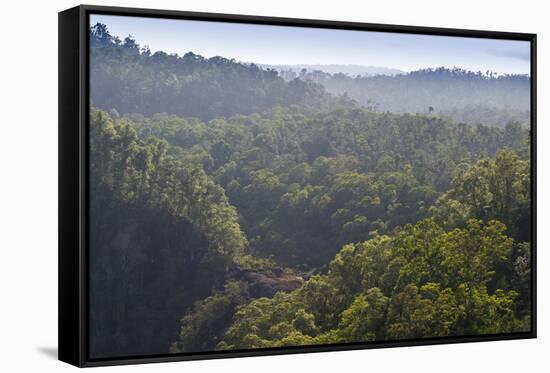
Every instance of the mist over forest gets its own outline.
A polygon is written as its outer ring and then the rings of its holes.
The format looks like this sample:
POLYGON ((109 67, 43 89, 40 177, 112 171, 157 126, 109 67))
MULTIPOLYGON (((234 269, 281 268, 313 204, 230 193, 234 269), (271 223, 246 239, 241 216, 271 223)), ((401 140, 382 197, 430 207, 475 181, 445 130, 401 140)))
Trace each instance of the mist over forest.
POLYGON ((351 77, 342 73, 331 74, 321 71, 311 71, 303 70, 295 76, 291 73, 282 74, 287 80, 298 78, 302 80, 315 82, 323 86, 329 92, 335 94, 345 94, 374 110, 402 113, 406 112, 447 116, 458 122, 464 122, 472 124, 482 123, 501 127, 512 121, 528 123, 530 116, 530 78, 526 75, 500 75, 491 71, 483 72, 474 72, 456 68, 441 68, 429 68, 391 76, 383 75, 351 77))
POLYGON ((330 74, 344 74, 352 77, 361 76, 366 76, 387 75, 391 76, 404 73, 404 71, 394 68, 375 66, 368 66, 348 64, 294 64, 290 65, 276 64, 259 64, 259 66, 265 69, 272 69, 278 71, 280 75, 290 80, 296 78, 300 72, 305 69, 307 71, 318 71, 330 74))
POLYGON ((278 70, 219 56, 207 59, 190 51, 182 56, 151 51, 129 36, 123 40, 109 33, 107 26, 98 23, 90 28, 90 269, 90 350, 93 357, 140 355, 292 346, 524 332, 530 330, 531 178, 529 104, 529 77, 440 68, 388 75, 357 75, 348 71, 278 70))

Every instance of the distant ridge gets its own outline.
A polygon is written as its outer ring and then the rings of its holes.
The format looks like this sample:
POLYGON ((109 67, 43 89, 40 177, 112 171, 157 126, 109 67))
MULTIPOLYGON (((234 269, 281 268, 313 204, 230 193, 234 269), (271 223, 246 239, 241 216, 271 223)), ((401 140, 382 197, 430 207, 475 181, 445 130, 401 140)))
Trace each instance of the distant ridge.
POLYGON ((258 64, 258 66, 267 69, 273 69, 280 72, 289 71, 299 74, 305 68, 308 72, 315 71, 322 71, 326 73, 335 74, 340 73, 354 77, 358 75, 365 76, 370 76, 383 75, 392 76, 404 73, 404 71, 397 69, 384 67, 340 64, 291 64, 287 65, 279 64, 258 64))

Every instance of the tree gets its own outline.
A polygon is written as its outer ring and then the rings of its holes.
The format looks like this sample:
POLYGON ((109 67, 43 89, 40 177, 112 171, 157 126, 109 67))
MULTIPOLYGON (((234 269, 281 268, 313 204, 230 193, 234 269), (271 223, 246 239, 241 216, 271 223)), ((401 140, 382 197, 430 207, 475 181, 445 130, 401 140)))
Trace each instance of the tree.
POLYGON ((366 294, 361 294, 356 297, 351 304, 342 314, 339 326, 340 332, 340 340, 343 342, 353 342, 372 341, 382 337, 382 328, 384 324, 389 298, 385 297, 379 288, 370 288, 366 294))

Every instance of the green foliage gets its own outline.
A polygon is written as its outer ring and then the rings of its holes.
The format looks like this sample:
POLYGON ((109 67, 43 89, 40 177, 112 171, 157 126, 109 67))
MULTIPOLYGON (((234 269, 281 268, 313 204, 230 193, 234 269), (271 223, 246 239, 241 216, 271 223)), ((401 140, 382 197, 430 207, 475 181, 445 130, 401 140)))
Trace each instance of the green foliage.
POLYGON ((285 81, 275 71, 218 57, 207 59, 189 52, 182 57, 142 48, 130 36, 122 40, 111 35, 103 24, 92 26, 91 37, 90 190, 91 350, 95 356, 258 348, 517 332, 530 329, 531 231, 530 133, 526 126, 528 110, 521 99, 529 78, 440 69, 420 71, 391 77, 352 77, 302 72, 299 78, 285 81), (359 101, 326 93, 324 88, 310 80, 322 83, 332 93, 346 92, 359 101))
POLYGON ((96 178, 94 188, 106 188, 114 192, 116 198, 124 202, 167 212, 175 219, 183 219, 194 225, 196 229, 204 234, 214 252, 231 255, 242 254, 246 239, 240 230, 235 209, 228 202, 223 189, 216 185, 198 166, 186 164, 167 154, 168 143, 152 136, 142 140, 138 139, 136 132, 127 119, 112 119, 107 113, 94 109, 91 114, 90 154, 91 162, 91 174, 96 178))
POLYGON ((338 328, 339 342, 372 341, 383 337, 382 332, 389 299, 377 288, 371 288, 364 294, 359 294, 348 307, 341 313, 341 320, 338 328))
POLYGON ((496 154, 494 160, 481 160, 470 166, 458 168, 451 183, 451 187, 437 202, 432 211, 437 220, 448 227, 463 226, 468 217, 473 217, 486 220, 491 219, 499 219, 508 226, 510 235, 520 241, 529 241, 530 233, 530 205, 531 201, 530 162, 525 160, 521 160, 516 153, 510 150, 499 150, 496 154))
MULTIPOLYGON (((504 129, 458 125, 441 118, 373 113, 344 102, 316 112, 296 107, 275 109, 266 113, 212 120, 208 123, 161 114, 148 118, 136 115, 126 116, 125 120, 131 120, 139 138, 146 139, 152 136, 161 138, 171 144, 171 152, 187 162, 202 167, 225 191, 231 204, 237 209, 241 226, 249 239, 252 253, 300 268, 318 267, 326 264, 344 243, 364 241, 374 233, 384 234, 399 226, 437 214, 429 208, 437 201, 439 214, 449 227, 461 226, 470 218, 502 218, 502 210, 496 211, 492 216, 478 215, 471 212, 470 201, 465 198, 440 198, 449 188, 458 187, 460 178, 458 170, 493 156, 502 148, 510 148, 505 153, 527 154, 528 131, 522 127, 513 127, 521 141, 512 141, 504 129)), ((521 175, 522 187, 529 188, 527 162, 517 156, 508 162, 515 169, 507 171, 511 178, 521 175)), ((523 194, 518 201, 524 201, 521 207, 513 207, 510 216, 517 218, 517 213, 528 214, 529 195, 523 194)), ((509 167, 499 156, 500 167, 509 167)), ((521 186, 515 179, 512 183, 516 189, 521 186)), ((492 181, 491 187, 502 188, 492 181)), ((507 226, 516 226, 506 219, 507 226)), ((513 236, 526 241, 524 236, 513 236)))
POLYGON ((222 349, 272 347, 282 345, 353 342, 515 332, 524 330, 528 319, 521 319, 518 312, 517 292, 511 288, 490 290, 488 284, 500 264, 509 262, 513 240, 504 234, 505 226, 496 220, 485 224, 478 220, 470 220, 465 228, 445 231, 430 218, 408 226, 390 236, 379 236, 362 243, 345 245, 331 263, 327 274, 310 278, 301 288, 290 293, 279 293, 271 299, 262 298, 240 307, 218 347, 222 349))
POLYGON ((215 184, 200 167, 183 162, 171 155, 170 147, 165 141, 152 137, 139 139, 130 119, 114 118, 101 110, 92 109, 90 121, 90 207, 91 211, 90 238, 93 249, 90 256, 91 278, 91 313, 93 349, 95 354, 121 354, 165 352, 174 336, 173 328, 181 316, 181 312, 222 284, 229 266, 244 253, 247 241, 239 226, 235 209, 229 204, 222 188, 215 184), (170 284, 170 288, 158 288, 170 284))
POLYGON ((441 67, 434 69, 426 69, 395 75, 358 76, 352 77, 341 73, 330 74, 319 71, 312 71, 299 75, 300 79, 321 84, 330 92, 336 94, 347 94, 362 104, 374 110, 397 112, 409 112, 450 117, 455 121, 475 125, 479 123, 502 127, 511 122, 529 123, 530 103, 530 77, 525 75, 498 75, 492 72, 485 73, 468 71, 457 68, 449 69, 441 67))
POLYGON ((249 298, 246 284, 241 282, 228 282, 225 286, 223 291, 219 291, 194 305, 193 312, 186 315, 181 321, 181 329, 178 341, 172 344, 170 351, 174 353, 183 352, 188 352, 207 351, 213 349, 218 342, 219 331, 229 324, 233 315, 235 307, 249 298))
MULTIPOLYGON (((166 351, 168 341, 174 341, 171 351, 196 351, 219 348, 260 348, 277 346, 507 332, 529 329, 529 248, 520 242, 529 240, 530 194, 529 163, 517 154, 528 154, 524 141, 512 142, 503 129, 456 125, 441 119, 406 115, 376 114, 345 103, 315 114, 301 108, 279 108, 267 113, 213 120, 208 123, 161 114, 148 118, 138 115, 120 116, 93 109, 91 114, 90 165, 94 245, 94 289, 111 288, 129 305, 150 301, 138 311, 119 306, 114 298, 95 293, 93 307, 111 312, 94 314, 96 346, 115 346, 115 351, 166 351), (254 300, 243 284, 238 292, 222 286, 231 281, 233 265, 253 271, 272 271, 280 263, 311 274, 332 258, 327 274, 313 276, 297 291, 254 300), (179 338, 164 319, 149 322, 150 328, 135 328, 154 310, 177 321, 185 313, 179 338), (179 284, 159 297, 157 285, 167 282, 179 284), (155 333, 156 324, 164 329, 155 333)), ((527 131, 520 128, 520 135, 527 137, 527 131)))
POLYGON ((109 110, 113 108, 122 114, 129 113, 141 113, 145 115, 166 112, 182 116, 196 117, 208 120, 216 117, 237 114, 247 114, 263 111, 279 105, 290 105, 294 104, 315 105, 324 98, 324 89, 315 83, 298 80, 287 82, 272 70, 264 70, 253 64, 244 64, 218 56, 207 59, 199 55, 189 52, 182 56, 160 52, 152 54, 148 48, 142 48, 129 36, 122 42, 116 37, 111 36, 105 25, 98 23, 91 28, 90 37, 90 61, 91 93, 94 105, 109 110))

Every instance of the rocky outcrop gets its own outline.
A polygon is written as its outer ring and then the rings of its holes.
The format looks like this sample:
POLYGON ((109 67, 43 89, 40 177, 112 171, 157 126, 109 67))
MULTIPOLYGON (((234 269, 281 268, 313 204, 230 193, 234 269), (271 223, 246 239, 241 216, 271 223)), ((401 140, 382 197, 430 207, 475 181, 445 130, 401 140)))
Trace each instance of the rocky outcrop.
POLYGON ((286 273, 280 268, 274 268, 267 270, 257 270, 241 268, 236 267, 233 271, 233 277, 248 284, 250 296, 254 298, 265 297, 272 297, 276 292, 280 291, 289 292, 298 288, 304 283, 304 279, 300 276, 292 274, 286 273))

